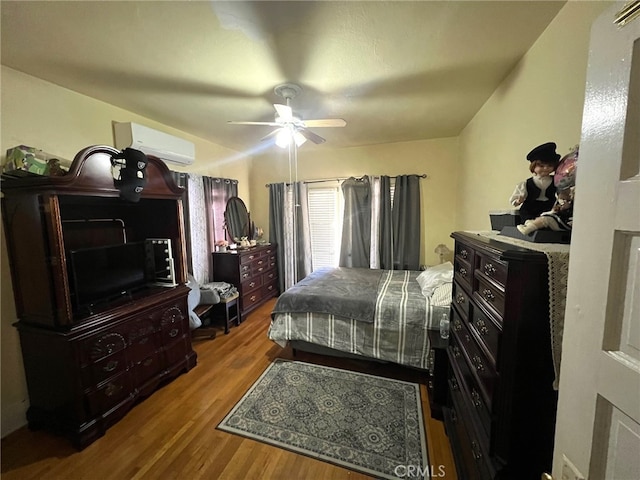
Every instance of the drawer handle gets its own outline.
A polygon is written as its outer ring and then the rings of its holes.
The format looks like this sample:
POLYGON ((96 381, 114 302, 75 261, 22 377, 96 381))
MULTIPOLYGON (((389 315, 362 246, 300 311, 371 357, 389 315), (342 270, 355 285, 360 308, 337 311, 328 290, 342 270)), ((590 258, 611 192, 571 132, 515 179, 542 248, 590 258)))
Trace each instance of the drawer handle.
POLYGON ((459 348, 458 346, 454 346, 453 349, 453 353, 456 358, 460 357, 461 353, 459 348))
POLYGON ((475 323, 477 329, 482 336, 486 336, 489 332, 489 331, 483 319, 479 318, 478 318, 475 323))
POLYGON ((273 279, 274 275, 273 273, 269 274, 268 277, 269 279, 273 279))
POLYGON ((103 368, 103 371, 108 372, 113 372, 117 367, 119 362, 116 360, 112 360, 106 364, 103 368))
POLYGON ((249 275, 250 274, 246 273, 244 274, 243 274, 242 278, 245 279, 249 277, 249 275))
POLYGON ((255 282, 251 282, 249 285, 250 287, 254 287, 255 286, 255 282))
POLYGON ((462 329, 462 325, 460 320, 456 319, 453 323, 453 327, 454 331, 458 332, 459 331, 462 329))
POLYGON ((245 265, 242 267, 243 272, 244 271, 248 271, 249 269, 249 267, 245 265))
POLYGON ((105 388, 105 394, 108 398, 116 394, 122 390, 124 388, 120 385, 116 385, 111 383, 105 388))
POLYGON ((179 332, 179 329, 175 328, 169 332, 169 336, 173 338, 177 336, 179 332))
POLYGON ((461 294, 459 292, 456 296, 456 303, 459 305, 463 304, 465 301, 465 297, 461 294))
POLYGON ((482 360, 478 355, 474 355, 472 358, 472 360, 477 371, 481 372, 484 371, 484 366, 482 362, 482 360))
POLYGON ((496 273, 496 269, 495 268, 491 263, 487 263, 484 267, 484 271, 487 276, 491 276, 496 273))
POLYGON ((486 300, 491 301, 495 299, 495 296, 490 289, 486 288, 487 289, 483 289, 482 294, 485 298, 486 300))
POLYGON ((258 268, 258 272, 262 272, 264 269, 265 268, 262 267, 258 268))
POLYGON ((267 289, 267 290, 271 291, 273 289, 273 285, 269 285, 267 289))
POLYGON ((466 249, 464 249, 460 251, 460 254, 463 259, 467 259, 468 255, 468 253, 466 249))
POLYGON ((150 366, 153 362, 153 358, 152 357, 148 357, 143 363, 144 366, 146 367, 150 366))
POLYGON ((250 301, 252 302, 256 301, 256 297, 257 296, 253 295, 250 297, 250 301))
POLYGON ((258 265, 262 265, 264 262, 265 261, 261 260, 257 262, 258 265))
POLYGON ((480 408, 482 405, 482 401, 481 401, 479 393, 474 389, 472 389, 471 395, 473 404, 476 408, 480 408))
POLYGON ((467 272, 466 268, 462 267, 460 269, 459 267, 459 272, 462 276, 466 277, 467 276, 467 272))
POLYGON ((251 260, 253 260, 255 257, 255 255, 250 255, 248 258, 251 260))
POLYGON ((454 378, 452 378, 451 381, 451 389, 455 391, 458 391, 459 389, 459 385, 456 379, 454 378))
POLYGON ((482 454, 477 443, 478 442, 472 441, 471 443, 473 458, 474 456, 474 460, 478 461, 478 460, 482 459, 482 454))

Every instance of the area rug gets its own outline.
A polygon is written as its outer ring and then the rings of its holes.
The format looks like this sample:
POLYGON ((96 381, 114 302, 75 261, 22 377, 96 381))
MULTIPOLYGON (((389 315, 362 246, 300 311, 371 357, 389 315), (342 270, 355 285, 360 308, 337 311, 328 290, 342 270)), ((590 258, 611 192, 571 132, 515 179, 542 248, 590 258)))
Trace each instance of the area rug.
POLYGON ((240 435, 332 463, 379 478, 406 478, 408 472, 423 472, 420 478, 429 478, 429 466, 418 384, 390 379, 295 361, 276 359, 217 427, 221 430, 240 435))

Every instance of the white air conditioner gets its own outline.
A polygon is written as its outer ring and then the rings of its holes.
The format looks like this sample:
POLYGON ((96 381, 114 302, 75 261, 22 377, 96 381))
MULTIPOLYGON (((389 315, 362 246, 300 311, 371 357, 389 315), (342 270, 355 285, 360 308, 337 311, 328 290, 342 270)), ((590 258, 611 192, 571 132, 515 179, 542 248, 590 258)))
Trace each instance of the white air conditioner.
POLYGON ((114 135, 115 145, 116 149, 132 148, 143 152, 148 155, 153 155, 165 161, 179 164, 188 165, 193 163, 195 159, 195 144, 178 137, 138 124, 130 122, 114 122, 114 135))

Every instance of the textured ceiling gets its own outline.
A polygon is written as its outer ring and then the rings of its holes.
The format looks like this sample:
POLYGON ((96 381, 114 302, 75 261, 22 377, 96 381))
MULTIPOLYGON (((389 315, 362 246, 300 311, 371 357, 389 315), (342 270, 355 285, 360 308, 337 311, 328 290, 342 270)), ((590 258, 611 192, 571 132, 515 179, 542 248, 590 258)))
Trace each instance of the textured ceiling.
POLYGON ((344 118, 347 127, 312 129, 335 147, 364 145, 457 136, 563 6, 563 1, 447 1, 379 2, 340 1, 268 2, 130 1, 1 1, 1 62, 7 66, 236 150, 252 149, 271 127, 228 125, 229 120, 274 121, 273 103, 285 103, 273 90, 278 83, 295 82, 304 89, 290 104, 301 118, 344 118))

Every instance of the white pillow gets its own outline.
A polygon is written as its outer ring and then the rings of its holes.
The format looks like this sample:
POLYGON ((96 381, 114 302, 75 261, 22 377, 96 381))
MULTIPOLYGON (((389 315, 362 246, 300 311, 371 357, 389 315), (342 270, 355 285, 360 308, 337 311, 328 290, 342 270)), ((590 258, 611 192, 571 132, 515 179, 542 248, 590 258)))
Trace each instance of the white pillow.
POLYGON ((188 304, 190 324, 191 329, 199 328, 202 324, 201 319, 195 314, 194 309, 198 306, 200 302, 200 298, 201 294, 199 286, 195 278, 190 274, 188 274, 188 279, 187 286, 191 289, 188 295, 188 304))
POLYGON ((451 283, 453 279, 453 266, 451 262, 446 262, 439 265, 427 268, 427 269, 418 275, 417 280, 425 297, 430 298, 436 288, 446 283, 451 283))

